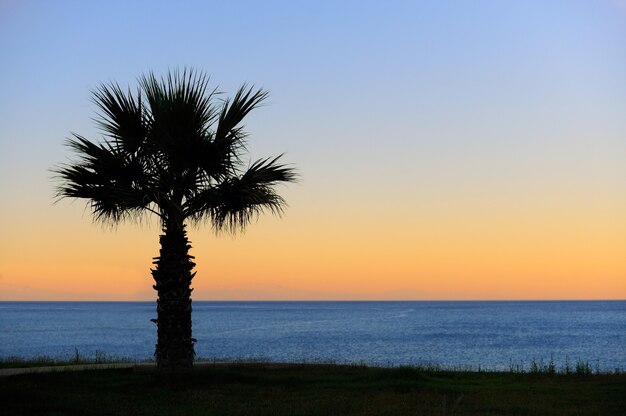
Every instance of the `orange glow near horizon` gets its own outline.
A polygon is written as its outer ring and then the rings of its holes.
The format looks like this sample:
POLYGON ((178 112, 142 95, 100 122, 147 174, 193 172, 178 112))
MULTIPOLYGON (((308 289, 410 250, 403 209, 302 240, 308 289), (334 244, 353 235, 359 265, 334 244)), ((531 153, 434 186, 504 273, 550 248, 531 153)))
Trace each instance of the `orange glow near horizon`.
MULTIPOLYGON (((510 210, 493 216, 467 211, 464 217, 444 212, 425 212, 412 216, 398 210, 394 219, 392 207, 383 222, 373 223, 365 215, 342 218, 338 213, 329 221, 320 223, 294 218, 299 212, 304 219, 313 214, 296 205, 283 220, 266 216, 251 225, 245 234, 236 236, 215 236, 208 227, 190 228, 189 235, 197 261, 194 299, 234 300, 239 299, 279 300, 352 299, 374 300, 413 299, 625 299, 626 295, 626 260, 623 255, 626 244, 626 226, 607 214, 587 217, 572 212, 545 216, 518 215, 510 210)), ((158 226, 123 224, 114 232, 92 224, 86 214, 82 220, 76 217, 72 228, 62 230, 52 223, 40 224, 39 234, 61 236, 55 244, 27 233, 3 248, 2 275, 0 279, 0 300, 150 300, 156 297, 149 272, 152 258, 158 254, 158 226)), ((54 207, 61 221, 73 221, 63 209, 54 207)))

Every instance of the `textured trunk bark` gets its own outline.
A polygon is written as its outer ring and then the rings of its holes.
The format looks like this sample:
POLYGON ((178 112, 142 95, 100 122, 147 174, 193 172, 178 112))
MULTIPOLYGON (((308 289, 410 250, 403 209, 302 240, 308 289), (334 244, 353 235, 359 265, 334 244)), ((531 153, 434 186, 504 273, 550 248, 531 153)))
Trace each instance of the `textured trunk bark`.
POLYGON ((195 264, 189 254, 190 245, 186 235, 185 226, 181 224, 166 223, 164 227, 164 234, 160 236, 160 256, 155 259, 156 268, 151 272, 156 283, 153 287, 158 292, 157 307, 157 317, 156 322, 158 334, 155 354, 158 369, 168 371, 177 371, 189 369, 193 366, 194 346, 195 341, 192 337, 191 302, 191 281, 195 274, 191 272, 195 264))

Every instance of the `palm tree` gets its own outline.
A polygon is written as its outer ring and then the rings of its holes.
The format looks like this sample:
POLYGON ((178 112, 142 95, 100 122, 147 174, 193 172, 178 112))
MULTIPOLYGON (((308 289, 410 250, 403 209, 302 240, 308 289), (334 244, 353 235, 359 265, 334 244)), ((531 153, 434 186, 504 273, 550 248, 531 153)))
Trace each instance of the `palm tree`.
POLYGON ((158 293, 156 322, 158 337, 155 354, 158 368, 168 370, 192 368, 195 353, 191 327, 191 281, 195 274, 186 227, 187 223, 210 222, 215 230, 232 232, 244 229, 250 221, 263 211, 281 215, 286 203, 274 190, 277 184, 295 181, 295 169, 278 162, 280 156, 258 160, 246 167, 241 155, 246 149, 246 136, 241 121, 267 97, 268 92, 243 85, 232 99, 220 99, 218 91, 208 89, 208 78, 205 74, 186 69, 181 71, 170 71, 167 76, 159 79, 152 73, 140 77, 137 94, 123 91, 117 83, 103 84, 92 92, 94 103, 100 108, 95 121, 105 137, 101 142, 95 142, 73 133, 67 144, 77 156, 76 160, 53 169, 60 181, 56 196, 87 199, 96 221, 116 224, 151 212, 159 218, 163 231, 160 237, 160 256, 155 258, 152 276, 156 283, 153 287, 158 293))

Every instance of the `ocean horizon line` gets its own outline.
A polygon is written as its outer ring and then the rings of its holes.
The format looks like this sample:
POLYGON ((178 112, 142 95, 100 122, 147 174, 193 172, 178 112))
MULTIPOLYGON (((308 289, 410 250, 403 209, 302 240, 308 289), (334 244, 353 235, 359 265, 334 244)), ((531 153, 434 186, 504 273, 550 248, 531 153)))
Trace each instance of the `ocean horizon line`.
MULTIPOLYGON (((236 303, 252 302, 259 303, 344 303, 393 302, 397 303, 404 302, 465 302, 469 303, 476 302, 576 302, 624 302, 626 299, 191 299, 195 302, 236 303)), ((156 298, 152 300, 126 300, 122 299, 118 300, 113 299, 103 300, 31 300, 0 300, 0 303, 149 303, 156 302, 156 298)))

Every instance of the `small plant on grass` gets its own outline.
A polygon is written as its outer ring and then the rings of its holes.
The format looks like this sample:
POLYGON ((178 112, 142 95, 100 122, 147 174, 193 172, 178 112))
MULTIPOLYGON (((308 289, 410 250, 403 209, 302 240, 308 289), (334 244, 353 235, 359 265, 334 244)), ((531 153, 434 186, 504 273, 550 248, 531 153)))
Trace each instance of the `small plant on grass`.
POLYGON ((79 352, 78 348, 75 348, 75 352, 73 362, 75 364, 80 364, 82 360, 82 359, 79 352))
POLYGON ((583 361, 579 359, 576 364, 575 369, 575 373, 578 375, 588 375, 592 374, 592 370, 591 365, 587 362, 583 361))
POLYGON ((563 370, 564 374, 568 375, 571 374, 572 370, 570 360, 569 362, 569 358, 566 354, 565 361, 565 362, 563 370))

